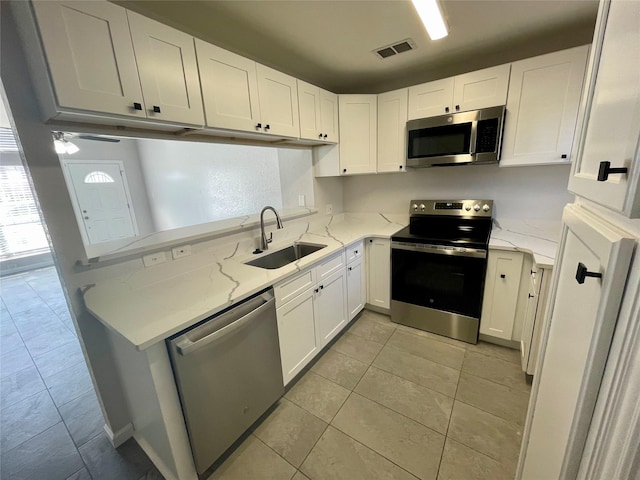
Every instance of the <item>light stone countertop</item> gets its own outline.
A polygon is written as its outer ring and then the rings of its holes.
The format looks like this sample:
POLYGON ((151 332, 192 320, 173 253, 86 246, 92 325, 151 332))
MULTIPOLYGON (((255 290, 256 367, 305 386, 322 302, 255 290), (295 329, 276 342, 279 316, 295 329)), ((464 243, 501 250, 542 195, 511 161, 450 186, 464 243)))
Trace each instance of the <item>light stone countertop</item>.
MULTIPOLYGON (((88 310, 105 325, 125 338, 140 350, 147 348, 298 272, 323 260, 347 246, 365 238, 374 237, 388 238, 408 223, 408 215, 368 214, 345 214, 332 217, 320 224, 300 221, 288 228, 274 232, 274 242, 266 254, 285 247, 296 241, 323 244, 327 247, 279 269, 269 270, 243 264, 257 257, 251 253, 255 247, 255 241, 243 241, 225 244, 209 250, 101 282, 85 291, 84 298, 88 310)), ((545 221, 495 220, 489 246, 492 248, 530 252, 539 266, 549 267, 553 265, 560 229, 560 222, 545 221)))
POLYGON ((542 220, 494 219, 489 245, 490 249, 516 250, 533 254, 534 261, 540 268, 549 268, 553 267, 561 233, 561 221, 542 220))

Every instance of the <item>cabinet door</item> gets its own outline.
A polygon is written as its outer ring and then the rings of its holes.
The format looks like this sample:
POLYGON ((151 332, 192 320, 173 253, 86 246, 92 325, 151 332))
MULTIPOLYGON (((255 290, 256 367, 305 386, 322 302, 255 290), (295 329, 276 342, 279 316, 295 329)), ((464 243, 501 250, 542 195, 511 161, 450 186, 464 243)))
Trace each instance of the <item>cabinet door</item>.
POLYGON ((207 126, 218 128, 248 131, 261 131, 257 126, 260 122, 260 114, 258 96, 258 88, 255 62, 195 38, 196 50, 202 88, 202 93, 207 126))
POLYGON ((378 95, 378 134, 377 139, 378 145, 377 168, 377 172, 393 172, 404 171, 406 163, 406 132, 408 89, 404 89, 398 90, 378 95))
POLYGON ((454 78, 453 77, 409 87, 408 92, 408 118, 409 120, 441 115, 451 112, 454 86, 454 78))
POLYGON ((347 266, 347 291, 348 319, 351 320, 364 308, 364 304, 366 300, 365 289, 366 282, 365 277, 365 272, 363 266, 362 257, 347 266))
POLYGON ((320 348, 316 343, 315 306, 315 291, 311 289, 277 309, 278 331, 284 381, 285 385, 314 357, 320 348))
POLYGON ((391 276, 390 266, 391 260, 390 239, 370 239, 367 243, 367 303, 381 308, 390 309, 391 276))
POLYGON ((640 31, 637 2, 617 1, 602 1, 597 21, 593 47, 590 57, 587 82, 587 93, 583 98, 582 110, 585 114, 569 185, 571 192, 622 213, 631 218, 640 218, 640 160, 638 146, 640 135, 640 69, 637 62, 640 57, 640 31), (612 168, 628 168, 627 174, 611 174, 606 181, 597 181, 600 164, 607 160, 612 168))
POLYGON ((320 105, 320 88, 297 79, 298 106, 299 108, 300 134, 300 138, 312 140, 322 140, 320 105))
POLYGON ((541 357, 538 362, 539 372, 534 378, 531 397, 523 439, 517 478, 528 480, 559 478, 575 478, 582 455, 586 436, 591 420, 621 302, 634 244, 627 235, 574 205, 565 207, 563 218, 563 231, 558 254, 559 263, 554 270, 549 321, 543 336, 541 357), (581 265, 601 278, 587 276, 580 280, 581 265))
POLYGON ((338 103, 338 97, 336 94, 320 89, 320 96, 321 132, 323 135, 323 141, 330 143, 337 143, 339 140, 339 126, 338 103))
POLYGON ((320 282, 317 287, 315 317, 316 315, 316 329, 317 335, 316 342, 320 348, 324 347, 327 343, 345 327, 348 321, 346 299, 347 291, 344 267, 342 270, 320 282))
POLYGON ((193 37, 184 33, 130 11, 127 11, 129 23, 148 117, 200 126, 204 125, 204 117, 198 72, 193 37))
POLYGON ((453 102, 453 106, 452 111, 456 112, 480 109, 494 106, 505 105, 507 97, 507 91, 509 80, 510 64, 508 64, 471 72, 461 75, 456 76, 454 81, 453 102))
POLYGON ((75 1, 66 2, 42 1, 33 4, 58 106, 67 108, 146 118, 142 93, 125 9, 109 2, 75 1), (136 103, 140 105, 140 110, 133 107, 136 103))
POLYGON ((588 46, 583 46, 519 61, 512 64, 500 166, 556 164, 570 163, 571 152, 584 76, 588 46))
POLYGON ((552 274, 552 270, 547 268, 539 270, 539 274, 541 274, 539 286, 536 312, 535 317, 527 369, 526 372, 531 375, 536 375, 536 365, 541 345, 542 336, 548 317, 546 313, 552 274))
POLYGON ((257 64, 257 72, 260 109, 264 133, 298 138, 300 134, 297 86, 295 78, 260 64, 257 64))
POLYGON ((376 172, 377 146, 377 95, 339 95, 340 140, 339 147, 341 174, 346 175, 376 172))
POLYGON ((494 250, 489 251, 484 297, 480 325, 480 333, 511 341, 516 313, 523 261, 523 253, 494 250))

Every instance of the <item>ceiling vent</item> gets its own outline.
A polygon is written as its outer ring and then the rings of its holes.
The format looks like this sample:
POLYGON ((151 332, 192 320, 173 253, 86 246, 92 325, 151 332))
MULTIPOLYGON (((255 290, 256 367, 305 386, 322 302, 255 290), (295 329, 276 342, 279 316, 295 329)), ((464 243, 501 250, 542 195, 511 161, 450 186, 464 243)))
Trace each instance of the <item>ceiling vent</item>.
POLYGON ((373 51, 375 55, 382 59, 384 59, 401 53, 412 50, 416 48, 414 41, 409 38, 394 44, 379 48, 373 51))

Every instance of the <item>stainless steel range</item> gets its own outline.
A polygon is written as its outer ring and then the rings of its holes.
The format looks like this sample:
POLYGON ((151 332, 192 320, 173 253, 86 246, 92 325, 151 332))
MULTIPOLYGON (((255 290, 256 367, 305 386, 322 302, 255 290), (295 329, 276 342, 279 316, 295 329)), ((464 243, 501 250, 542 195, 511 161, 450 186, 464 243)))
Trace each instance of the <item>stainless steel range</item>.
POLYGON ((487 261, 488 245, 492 222, 493 200, 412 200, 410 206, 410 225, 392 236, 391 253, 391 320, 395 322, 471 343, 477 343, 487 261))

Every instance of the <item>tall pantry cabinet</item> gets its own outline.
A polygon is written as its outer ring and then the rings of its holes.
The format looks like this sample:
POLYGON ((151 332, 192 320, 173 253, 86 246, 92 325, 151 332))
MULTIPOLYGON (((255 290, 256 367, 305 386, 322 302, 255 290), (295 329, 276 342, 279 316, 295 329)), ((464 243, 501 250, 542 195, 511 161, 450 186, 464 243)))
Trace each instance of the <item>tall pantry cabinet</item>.
POLYGON ((564 208, 562 235, 553 276, 547 314, 549 320, 543 333, 542 346, 538 360, 516 478, 526 480, 545 478, 574 479, 632 478, 636 453, 640 443, 637 419, 640 415, 636 394, 640 388, 640 283, 638 187, 640 120, 640 68, 628 60, 640 58, 640 11, 636 2, 601 0, 579 119, 582 123, 576 136, 577 152, 568 189, 577 195, 576 202, 564 208))

